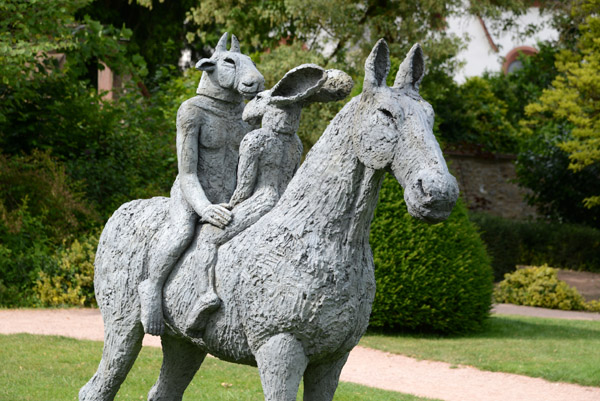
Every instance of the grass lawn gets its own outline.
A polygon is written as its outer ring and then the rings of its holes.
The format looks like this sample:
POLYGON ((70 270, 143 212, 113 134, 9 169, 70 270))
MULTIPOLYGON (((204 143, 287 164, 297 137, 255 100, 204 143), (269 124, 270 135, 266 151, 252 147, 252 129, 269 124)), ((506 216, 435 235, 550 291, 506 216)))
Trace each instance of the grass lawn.
MULTIPOLYGON (((61 337, 20 334, 18 335, 0 335, 0 400, 21 401, 65 401, 77 400, 78 391, 94 373, 100 358, 102 349, 102 342, 84 341, 61 337)), ((186 392, 183 401, 264 400, 257 369, 223 362, 212 358, 207 358, 186 392)), ((117 395, 116 400, 146 400, 147 393, 157 378, 160 368, 162 357, 160 349, 144 347, 124 384, 117 395)), ((416 401, 427 399, 341 382, 335 397, 336 401, 416 401)))
POLYGON ((513 373, 542 378, 552 381, 560 381, 600 387, 600 321, 583 321, 504 316, 491 316, 482 332, 458 337, 443 337, 428 335, 414 335, 406 334, 396 335, 382 334, 370 332, 361 341, 360 345, 368 347, 421 359, 433 360, 474 366, 483 370, 513 373))

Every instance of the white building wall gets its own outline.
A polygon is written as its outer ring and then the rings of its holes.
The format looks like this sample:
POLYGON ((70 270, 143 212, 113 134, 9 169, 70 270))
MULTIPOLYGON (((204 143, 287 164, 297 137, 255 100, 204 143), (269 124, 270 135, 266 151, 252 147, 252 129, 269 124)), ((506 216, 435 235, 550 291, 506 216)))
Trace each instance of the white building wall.
POLYGON ((466 48, 457 55, 458 60, 464 62, 464 67, 455 74, 456 81, 463 83, 466 77, 482 75, 484 71, 496 72, 501 71, 505 56, 513 49, 520 46, 530 46, 536 48, 538 41, 558 39, 558 32, 554 29, 550 28, 548 23, 550 19, 550 15, 540 15, 539 8, 530 8, 526 14, 517 18, 517 25, 522 27, 532 24, 543 27, 532 36, 527 38, 517 37, 516 32, 504 32, 499 35, 493 32, 488 22, 487 27, 492 39, 498 48, 498 53, 494 50, 487 37, 484 28, 477 17, 472 16, 459 18, 459 17, 448 18, 448 32, 462 37, 466 33, 471 38, 466 48))

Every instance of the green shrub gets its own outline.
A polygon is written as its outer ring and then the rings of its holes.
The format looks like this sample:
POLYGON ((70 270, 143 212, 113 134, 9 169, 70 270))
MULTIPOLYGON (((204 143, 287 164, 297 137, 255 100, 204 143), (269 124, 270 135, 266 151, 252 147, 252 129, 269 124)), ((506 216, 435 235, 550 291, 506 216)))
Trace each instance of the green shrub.
POLYGON ((9 212, 0 201, 0 306, 7 307, 18 307, 33 306, 36 301, 32 286, 40 271, 52 269, 56 263, 52 256, 54 251, 54 247, 44 228, 43 216, 35 216, 29 213, 27 199, 24 199, 19 208, 9 212))
POLYGON ((60 251, 57 257, 57 268, 53 271, 40 271, 34 289, 40 304, 44 306, 96 306, 93 283, 95 254, 99 236, 95 234, 83 238, 81 242, 77 240, 73 241, 70 246, 60 251))
POLYGON ((600 230, 589 227, 569 224, 538 222, 522 222, 489 215, 484 213, 471 213, 471 220, 479 226, 482 238, 486 244, 491 257, 495 281, 501 280, 506 273, 514 272, 517 265, 540 265, 547 264, 555 267, 581 271, 600 272, 600 230))
POLYGON ((371 230, 370 240, 374 255, 377 289, 370 322, 371 327, 401 330, 431 331, 445 333, 463 332, 477 329, 488 315, 491 303, 492 279, 489 259, 475 227, 468 219, 466 207, 460 200, 448 220, 440 224, 432 225, 418 221, 409 215, 404 204, 402 190, 392 177, 388 177, 384 182, 371 230))
POLYGON ((513 273, 506 274, 505 279, 501 281, 494 291, 494 297, 496 302, 564 310, 598 310, 599 303, 595 302, 591 302, 588 304, 579 292, 558 278, 557 269, 551 268, 546 265, 538 267, 532 267, 520 269, 513 273))
POLYGON ((27 213, 39 220, 40 226, 36 228, 43 231, 48 238, 57 245, 70 236, 80 234, 99 222, 98 214, 85 200, 78 182, 74 182, 66 173, 64 165, 51 157, 49 152, 45 152, 34 150, 31 155, 23 156, 9 156, 0 154, 0 219, 3 223, 13 234, 17 233, 25 215, 19 213, 19 209, 25 205, 27 213))
POLYGON ((490 81, 479 77, 472 77, 467 79, 465 83, 459 86, 455 95, 458 99, 458 103, 452 103, 453 115, 446 116, 446 120, 441 122, 440 131, 445 141, 449 144, 459 144, 463 143, 474 144, 483 151, 508 153, 516 151, 517 145, 515 130, 508 120, 507 112, 508 108, 507 104, 493 93, 490 81))
POLYGON ((12 307, 34 306, 39 302, 33 289, 40 272, 55 271, 58 265, 55 255, 61 245, 88 230, 98 222, 98 216, 94 209, 87 203, 79 190, 79 186, 68 177, 62 164, 51 157, 48 152, 34 151, 30 156, 9 156, 0 154, 0 305, 12 307))

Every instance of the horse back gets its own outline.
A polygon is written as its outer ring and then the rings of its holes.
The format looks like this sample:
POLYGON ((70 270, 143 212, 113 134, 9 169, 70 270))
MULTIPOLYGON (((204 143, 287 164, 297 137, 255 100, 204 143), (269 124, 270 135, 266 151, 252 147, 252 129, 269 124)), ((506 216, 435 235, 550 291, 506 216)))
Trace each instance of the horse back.
POLYGON ((151 199, 135 200, 124 204, 111 216, 101 234, 95 260, 95 271, 94 282, 96 299, 103 315, 105 321, 114 315, 125 316, 139 313, 138 285, 147 275, 147 265, 148 253, 152 246, 155 235, 168 217, 168 198, 162 197, 156 197, 151 199))

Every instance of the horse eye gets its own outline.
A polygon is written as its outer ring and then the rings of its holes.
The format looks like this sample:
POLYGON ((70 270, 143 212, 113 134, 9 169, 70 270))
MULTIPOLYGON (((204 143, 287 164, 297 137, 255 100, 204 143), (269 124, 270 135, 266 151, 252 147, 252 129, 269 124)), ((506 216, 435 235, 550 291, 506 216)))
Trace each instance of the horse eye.
POLYGON ((234 60, 230 58, 226 58, 225 60, 224 58, 224 62, 231 65, 231 66, 235 66, 235 64, 234 60))
POLYGON ((393 114, 388 110, 387 109, 379 108, 381 109, 377 109, 381 112, 388 118, 393 120, 394 118, 393 114))

